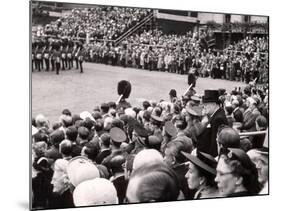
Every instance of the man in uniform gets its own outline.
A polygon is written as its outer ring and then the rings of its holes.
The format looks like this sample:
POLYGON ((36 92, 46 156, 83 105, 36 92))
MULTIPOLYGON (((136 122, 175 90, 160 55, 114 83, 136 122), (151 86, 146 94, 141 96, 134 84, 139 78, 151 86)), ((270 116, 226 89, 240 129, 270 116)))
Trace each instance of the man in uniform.
POLYGON ((59 72, 61 63, 61 56, 60 45, 61 44, 57 43, 56 42, 54 51, 53 56, 56 69, 56 73, 58 76, 59 72))
POLYGON ((50 52, 52 47, 48 45, 50 44, 48 42, 46 46, 46 47, 43 53, 44 60, 46 69, 46 71, 49 71, 49 68, 50 64, 49 66, 50 56, 50 52))

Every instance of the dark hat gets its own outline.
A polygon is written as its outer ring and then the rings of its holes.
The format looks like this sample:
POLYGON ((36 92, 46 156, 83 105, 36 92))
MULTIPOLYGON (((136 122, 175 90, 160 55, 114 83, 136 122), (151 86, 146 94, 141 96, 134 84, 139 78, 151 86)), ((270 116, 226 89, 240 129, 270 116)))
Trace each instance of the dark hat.
POLYGON ((206 171, 211 174, 216 175, 216 169, 217 161, 211 155, 201 152, 200 153, 197 149, 197 156, 192 155, 188 153, 182 152, 181 152, 188 160, 201 169, 205 170, 206 171))
POLYGON ((240 161, 241 165, 245 168, 247 169, 251 169, 255 167, 255 165, 251 160, 249 156, 248 156, 246 152, 241 149, 235 148, 223 148, 223 150, 221 150, 222 154, 228 155, 227 156, 228 158, 232 160, 236 160, 240 161))
POLYGON ((210 102, 218 103, 219 101, 219 94, 218 90, 205 90, 204 93, 203 99, 203 103, 212 103, 210 102))
POLYGON ((151 118, 150 119, 152 123, 154 123, 161 124, 163 121, 164 120, 160 117, 156 116, 152 114, 151 113, 151 118))
POLYGON ((202 112, 203 109, 201 107, 197 106, 187 106, 186 109, 186 111, 190 114, 194 116, 198 116, 199 117, 203 115, 202 112))
POLYGON ((171 121, 167 121, 166 123, 165 121, 165 125, 164 127, 165 131, 169 136, 174 137, 177 135, 177 130, 173 123, 171 121))
POLYGON ((63 131, 58 129, 56 130, 50 134, 50 140, 52 144, 58 144, 62 141, 64 140, 65 136, 63 131))
POLYGON ((110 129, 110 133, 109 133, 112 140, 116 142, 124 142, 126 139, 126 135, 124 131, 119 128, 115 127, 114 127, 110 129))
POLYGON ((130 118, 128 122, 128 124, 130 128, 134 129, 134 130, 137 134, 138 135, 142 137, 148 137, 150 134, 150 132, 144 128, 144 127, 141 123, 136 120, 132 118, 130 118))
POLYGON ((173 97, 177 97, 177 93, 175 89, 171 89, 169 93, 169 95, 173 97))
POLYGON ((119 95, 123 95, 124 100, 125 99, 129 97, 131 92, 131 84, 130 82, 125 80, 122 80, 118 82, 117 90, 118 94, 119 95))

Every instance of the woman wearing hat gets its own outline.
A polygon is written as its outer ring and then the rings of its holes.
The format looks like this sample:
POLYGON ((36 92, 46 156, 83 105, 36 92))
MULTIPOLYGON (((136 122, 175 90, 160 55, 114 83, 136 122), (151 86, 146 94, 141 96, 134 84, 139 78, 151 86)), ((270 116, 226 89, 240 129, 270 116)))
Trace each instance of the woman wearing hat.
POLYGON ((210 198, 218 197, 219 195, 216 184, 214 180, 216 175, 216 167, 217 163, 215 159, 210 155, 202 152, 197 151, 197 155, 196 156, 186 153, 182 152, 183 155, 190 161, 189 164, 189 169, 185 175, 187 179, 188 187, 193 190, 196 190, 196 192, 193 199, 210 198))
POLYGON ((215 180, 218 186, 220 193, 224 196, 231 196, 231 197, 256 195, 259 191, 258 173, 254 163, 250 159, 248 155, 241 149, 231 148, 227 149, 223 148, 220 153, 217 168, 217 172, 215 180))

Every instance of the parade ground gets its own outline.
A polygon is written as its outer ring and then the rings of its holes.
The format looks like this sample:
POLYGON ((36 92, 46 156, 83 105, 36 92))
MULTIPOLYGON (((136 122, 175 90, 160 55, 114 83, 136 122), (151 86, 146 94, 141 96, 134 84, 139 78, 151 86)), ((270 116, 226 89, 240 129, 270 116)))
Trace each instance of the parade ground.
MULTIPOLYGON (((90 63, 84 63, 84 74, 74 68, 72 70, 60 71, 60 75, 56 75, 54 71, 45 72, 45 71, 38 72, 36 71, 31 74, 31 86, 32 118, 39 114, 44 114, 50 120, 51 124, 57 121, 63 109, 68 108, 74 114, 78 114, 84 111, 92 111, 94 107, 99 105, 104 102, 116 101, 118 99, 117 90, 117 83, 121 80, 127 80, 131 82, 132 86, 132 91, 128 101, 134 106, 141 106, 144 100, 154 100, 158 102, 160 99, 169 100, 169 94, 170 89, 176 89, 179 98, 183 94, 188 87, 187 82, 187 75, 181 75, 173 73, 152 71, 131 68, 115 67, 109 65, 90 63)), ((229 92, 236 87, 245 87, 244 83, 219 79, 203 78, 198 78, 195 89, 198 94, 203 94, 205 89, 215 89, 224 88, 229 92)))

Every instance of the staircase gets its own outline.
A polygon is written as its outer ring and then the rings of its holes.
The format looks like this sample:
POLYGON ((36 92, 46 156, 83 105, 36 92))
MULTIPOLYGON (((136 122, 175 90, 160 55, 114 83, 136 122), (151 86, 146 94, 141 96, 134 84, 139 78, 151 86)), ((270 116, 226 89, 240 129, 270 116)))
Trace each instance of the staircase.
POLYGON ((153 20, 154 17, 153 12, 151 13, 143 19, 137 24, 128 30, 120 36, 114 41, 115 45, 116 46, 120 44, 123 40, 130 36, 134 33, 141 29, 148 28, 146 27, 151 27, 153 20))

